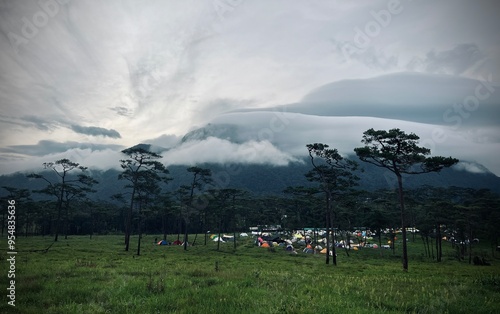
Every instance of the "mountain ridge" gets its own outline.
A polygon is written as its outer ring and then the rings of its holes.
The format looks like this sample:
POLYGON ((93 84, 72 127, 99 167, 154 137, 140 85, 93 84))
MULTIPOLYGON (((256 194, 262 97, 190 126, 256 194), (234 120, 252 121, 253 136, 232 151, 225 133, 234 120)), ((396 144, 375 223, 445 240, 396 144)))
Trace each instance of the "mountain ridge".
MULTIPOLYGON (((313 185, 304 176, 312 167, 306 158, 302 163, 291 163, 287 166, 240 164, 201 164, 197 166, 211 169, 214 182, 210 188, 236 188, 246 190, 256 195, 280 195, 287 186, 308 186, 313 185)), ((477 173, 470 172, 456 167, 445 169, 438 173, 431 173, 415 176, 404 176, 404 189, 414 189, 425 185, 437 187, 449 187, 453 186, 478 189, 488 189, 500 194, 500 178, 491 172, 477 173)), ((358 162, 365 172, 355 172, 360 178, 358 189, 373 191, 379 189, 396 189, 396 181, 394 175, 387 170, 362 162, 358 162)), ((112 195, 123 192, 126 182, 118 180, 119 170, 115 169, 101 170, 89 169, 92 176, 100 183, 94 187, 98 192, 89 197, 97 200, 110 201, 112 195)), ((26 179, 26 173, 19 172, 14 174, 0 176, 0 186, 10 186, 18 188, 37 189, 43 188, 46 184, 41 180, 26 179)), ((173 180, 166 187, 165 191, 174 191, 183 184, 189 184, 192 175, 186 171, 187 166, 176 165, 167 167, 173 180)), ((481 169, 480 164, 469 162, 481 169)), ((0 195, 4 196, 8 193, 3 190, 0 195)))

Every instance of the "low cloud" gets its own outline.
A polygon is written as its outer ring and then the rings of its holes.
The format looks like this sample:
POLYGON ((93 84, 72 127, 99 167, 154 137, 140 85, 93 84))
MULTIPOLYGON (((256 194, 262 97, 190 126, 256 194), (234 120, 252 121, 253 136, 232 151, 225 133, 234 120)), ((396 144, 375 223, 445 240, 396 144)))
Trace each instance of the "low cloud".
POLYGON ((101 136, 113 138, 121 138, 121 137, 120 133, 113 129, 107 129, 99 127, 87 127, 76 125, 71 125, 71 128, 74 132, 87 135, 96 136, 101 136))
POLYGON ((119 160, 124 157, 120 152, 112 149, 94 150, 89 148, 83 149, 79 148, 75 148, 62 152, 58 152, 40 156, 34 156, 10 158, 2 163, 2 167, 0 169, 0 174, 7 174, 20 171, 23 172, 35 172, 43 170, 42 164, 46 162, 56 161, 62 159, 68 159, 81 165, 93 169, 106 170, 112 168, 119 169, 119 160))
POLYGON ((170 165, 191 165, 205 163, 216 163, 220 164, 229 163, 256 164, 269 164, 279 166, 285 166, 292 162, 299 162, 299 160, 287 153, 281 151, 268 141, 250 141, 238 144, 226 140, 213 137, 200 141, 192 141, 184 143, 180 146, 168 151, 163 154, 163 163, 170 165))
POLYGON ((480 165, 475 163, 469 162, 460 162, 454 166, 455 169, 461 171, 466 171, 472 173, 487 173, 489 172, 488 169, 487 169, 480 165))
POLYGON ((76 149, 82 150, 99 151, 109 149, 117 150, 124 148, 119 145, 97 144, 91 143, 81 143, 72 141, 64 142, 60 142, 48 140, 40 140, 37 144, 31 145, 12 145, 4 148, 0 148, 0 153, 9 153, 33 156, 42 156, 54 154, 63 153, 69 150, 76 149))
POLYGON ((151 139, 143 141, 145 143, 160 147, 167 148, 171 147, 175 145, 179 142, 180 138, 179 136, 170 134, 162 134, 162 135, 156 138, 151 139))

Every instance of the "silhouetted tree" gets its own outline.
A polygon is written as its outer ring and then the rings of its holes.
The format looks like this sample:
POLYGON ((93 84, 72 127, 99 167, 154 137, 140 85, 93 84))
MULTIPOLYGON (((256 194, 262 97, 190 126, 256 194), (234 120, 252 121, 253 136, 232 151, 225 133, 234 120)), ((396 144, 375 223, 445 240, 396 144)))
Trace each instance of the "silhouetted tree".
POLYGON ((450 157, 425 157, 430 154, 430 149, 417 146, 419 138, 415 133, 407 134, 399 129, 392 129, 388 131, 382 130, 374 130, 373 128, 364 132, 362 141, 366 146, 353 149, 357 155, 362 161, 367 162, 379 167, 385 168, 394 173, 397 178, 400 206, 403 249, 403 258, 402 262, 404 271, 408 270, 407 238, 406 233, 405 208, 402 179, 402 174, 419 174, 433 172, 437 172, 458 162, 457 159, 450 157))
MULTIPOLYGON (((179 190, 179 192, 181 195, 181 201, 183 208, 182 214, 183 218, 184 226, 184 250, 187 250, 188 240, 188 232, 190 217, 193 213, 197 212, 197 207, 195 203, 195 191, 201 191, 206 183, 207 184, 212 183, 211 176, 211 169, 206 169, 199 167, 195 166, 187 168, 187 171, 193 175, 190 185, 182 185, 179 190)), ((206 206, 206 203, 201 205, 206 206)))
MULTIPOLYGON (((308 150, 310 159, 313 169, 306 176, 308 180, 320 183, 320 191, 324 193, 325 201, 326 238, 327 240, 326 247, 327 251, 326 258, 326 264, 329 264, 330 250, 330 230, 332 230, 332 203, 335 197, 338 197, 357 184, 358 178, 352 172, 357 169, 357 163, 351 160, 344 158, 338 153, 337 149, 329 149, 327 144, 315 143, 306 145, 308 150), (322 162, 318 162, 315 158, 319 158, 322 162)), ((333 261, 333 265, 337 265, 335 242, 335 237, 333 237, 332 253, 333 261)))
MULTIPOLYGON (((139 147, 131 147, 121 152, 129 158, 120 160, 120 165, 123 170, 118 177, 121 180, 126 180, 129 182, 125 187, 131 190, 130 195, 130 204, 125 219, 125 250, 129 251, 130 237, 132 230, 132 217, 134 206, 142 201, 149 190, 157 187, 156 183, 163 180, 165 182, 170 179, 167 177, 168 171, 162 163, 158 161, 162 156, 139 147)), ((140 250, 140 243, 138 246, 138 253, 140 250)))
POLYGON ((47 186, 41 190, 33 191, 38 193, 42 193, 55 196, 57 199, 57 203, 56 207, 57 217, 55 228, 55 237, 54 241, 58 241, 63 204, 65 201, 68 207, 71 199, 67 197, 70 195, 84 195, 87 193, 92 191, 91 187, 98 182, 86 174, 87 168, 79 165, 78 163, 70 161, 69 159, 62 159, 54 162, 43 163, 44 168, 52 170, 55 175, 58 182, 53 182, 46 174, 36 174, 34 173, 27 176, 30 178, 41 179, 47 182, 47 186), (76 177, 70 174, 74 171, 81 171, 76 177))

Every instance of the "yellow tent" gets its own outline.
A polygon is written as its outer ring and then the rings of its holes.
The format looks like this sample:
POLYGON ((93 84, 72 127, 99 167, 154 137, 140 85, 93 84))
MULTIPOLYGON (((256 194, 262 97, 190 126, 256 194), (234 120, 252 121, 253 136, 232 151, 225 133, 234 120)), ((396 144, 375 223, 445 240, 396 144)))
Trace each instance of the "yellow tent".
POLYGON ((327 253, 327 249, 325 248, 321 250, 320 253, 322 254, 326 254, 327 253))

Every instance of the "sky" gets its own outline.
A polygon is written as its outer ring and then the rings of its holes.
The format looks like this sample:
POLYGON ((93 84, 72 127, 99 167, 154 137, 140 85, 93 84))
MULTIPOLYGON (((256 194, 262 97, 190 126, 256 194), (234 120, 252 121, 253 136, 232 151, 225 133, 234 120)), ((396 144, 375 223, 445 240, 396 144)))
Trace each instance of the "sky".
POLYGON ((306 153, 305 144, 323 141, 347 154, 360 144, 362 132, 370 128, 386 129, 395 127, 418 134, 433 153, 468 161, 460 165, 464 170, 479 171, 474 162, 481 163, 496 175, 500 175, 500 38, 499 4, 492 0, 465 1, 455 0, 432 1, 428 0, 318 1, 279 0, 141 1, 0 0, 0 174, 37 169, 45 162, 68 158, 87 166, 105 169, 119 166, 120 150, 143 142, 171 149, 163 153, 165 164, 193 164, 207 161, 224 163, 233 161, 285 165, 306 153), (208 132, 204 137, 181 141, 186 133, 193 135, 199 127, 208 132))

